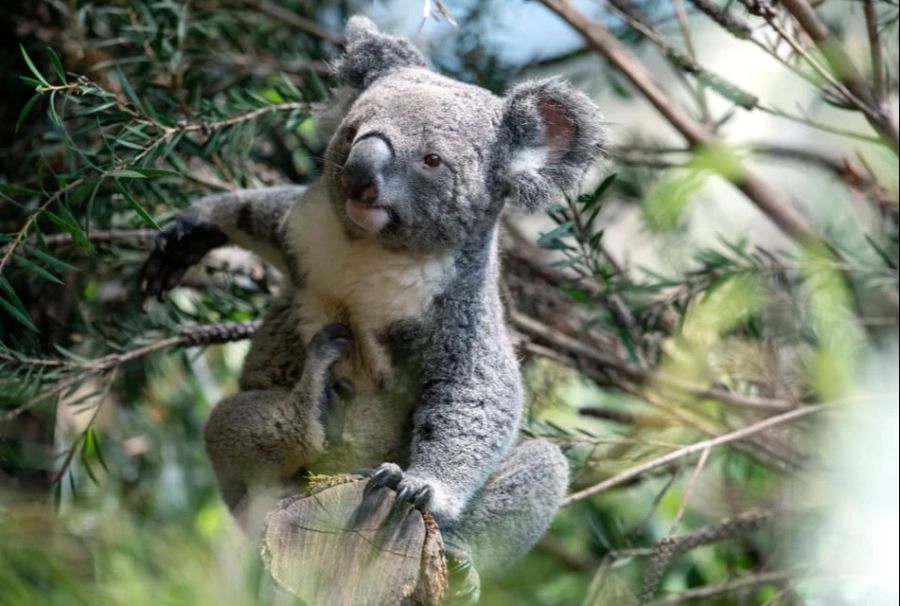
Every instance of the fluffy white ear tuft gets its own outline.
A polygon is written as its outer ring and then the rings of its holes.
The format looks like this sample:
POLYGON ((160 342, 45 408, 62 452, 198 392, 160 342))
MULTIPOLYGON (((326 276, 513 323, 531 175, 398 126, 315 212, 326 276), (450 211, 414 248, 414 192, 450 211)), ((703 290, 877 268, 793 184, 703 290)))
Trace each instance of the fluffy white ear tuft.
POLYGON ((543 209, 564 196, 572 193, 584 172, 604 150, 604 135, 599 111, 591 100, 567 84, 555 79, 521 83, 507 94, 495 151, 492 174, 497 176, 493 185, 495 194, 508 196, 513 202, 530 211, 543 209))

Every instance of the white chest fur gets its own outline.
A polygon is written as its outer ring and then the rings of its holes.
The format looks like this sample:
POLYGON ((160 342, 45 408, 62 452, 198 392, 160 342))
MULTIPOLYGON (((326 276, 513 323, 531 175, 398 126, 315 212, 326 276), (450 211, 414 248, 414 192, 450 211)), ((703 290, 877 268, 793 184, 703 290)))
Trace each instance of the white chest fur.
POLYGON ((375 337, 380 331, 399 320, 421 317, 435 296, 444 289, 453 272, 452 257, 448 254, 425 256, 389 250, 374 239, 348 239, 329 202, 320 195, 312 195, 296 206, 288 219, 287 231, 290 247, 297 255, 300 273, 304 280, 297 296, 304 337, 308 339, 324 324, 337 321, 349 323, 355 338, 354 374, 359 378, 360 371, 371 378, 383 379, 389 375, 388 362, 375 337))

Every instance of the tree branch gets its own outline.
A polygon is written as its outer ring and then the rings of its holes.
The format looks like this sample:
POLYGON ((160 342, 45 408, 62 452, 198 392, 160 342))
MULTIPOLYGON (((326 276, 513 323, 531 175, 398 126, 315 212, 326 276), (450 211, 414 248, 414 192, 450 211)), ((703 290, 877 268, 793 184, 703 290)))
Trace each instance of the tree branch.
POLYGON ((773 416, 730 433, 689 445, 647 462, 633 467, 602 482, 569 495, 564 502, 565 506, 599 493, 629 481, 649 471, 668 464, 680 459, 711 448, 747 438, 770 428, 825 410, 827 407, 823 405, 809 405, 779 415, 773 416))
POLYGON ((765 584, 782 584, 793 579, 797 571, 786 570, 788 571, 771 571, 750 575, 733 581, 691 589, 686 591, 666 596, 650 602, 648 606, 673 606, 691 600, 712 597, 745 589, 765 584))
POLYGON ((900 151, 900 133, 897 125, 885 110, 879 106, 871 88, 861 77, 850 59, 844 51, 839 42, 820 19, 811 5, 805 0, 781 0, 781 3, 796 20, 822 53, 835 75, 859 100, 858 108, 864 113, 874 129, 884 136, 895 152, 900 151))
MULTIPOLYGON (((631 82, 654 106, 666 120, 680 132, 692 147, 697 147, 716 144, 718 140, 712 131, 696 121, 677 105, 673 99, 666 94, 650 73, 615 37, 603 24, 588 17, 567 0, 540 0, 543 4, 567 22, 586 39, 589 45, 602 55, 631 82)), ((765 181, 742 166, 733 166, 737 173, 721 175, 730 180, 768 217, 784 232, 795 239, 804 239, 814 234, 813 229, 805 217, 765 181)))

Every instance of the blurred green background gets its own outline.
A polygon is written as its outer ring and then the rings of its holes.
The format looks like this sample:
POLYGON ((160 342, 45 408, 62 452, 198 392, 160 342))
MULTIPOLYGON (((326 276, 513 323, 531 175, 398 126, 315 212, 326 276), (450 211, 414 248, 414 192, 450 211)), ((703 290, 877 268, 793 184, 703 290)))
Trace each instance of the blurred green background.
POLYGON ((662 464, 563 508, 541 545, 502 575, 483 579, 482 604, 882 605, 898 603, 898 275, 897 144, 897 6, 895 0, 823 0, 810 6, 830 35, 816 41, 787 3, 656 0, 633 2, 206 0, 36 1, 2 3, 0 146, 0 604, 289 604, 291 598, 270 585, 255 553, 218 498, 201 439, 203 423, 215 401, 234 391, 247 341, 190 347, 184 328, 257 319, 278 286, 278 275, 252 256, 228 249, 214 253, 165 301, 141 311, 136 276, 154 230, 203 193, 315 179, 329 132, 316 110, 327 105, 343 22, 354 13, 368 14, 386 31, 413 37, 441 72, 501 93, 518 80, 559 74, 590 94, 604 111, 610 156, 585 177, 584 194, 541 217, 506 217, 504 281, 531 400, 522 431, 558 441, 572 461, 573 494, 688 445, 730 434, 781 415, 772 428, 662 464), (710 141, 691 141, 614 59, 577 30, 579 14, 609 36, 710 141), (779 207, 800 216, 807 229, 779 229, 779 207), (750 174, 773 193, 745 188, 750 174), (578 11, 562 20, 547 4, 578 11))

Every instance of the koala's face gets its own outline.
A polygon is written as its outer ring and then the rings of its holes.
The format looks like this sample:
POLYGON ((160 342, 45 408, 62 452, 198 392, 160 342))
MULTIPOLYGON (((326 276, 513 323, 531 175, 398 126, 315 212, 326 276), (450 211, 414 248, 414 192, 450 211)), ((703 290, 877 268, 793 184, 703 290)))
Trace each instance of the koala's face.
POLYGON ((338 215, 352 235, 377 237, 392 245, 419 251, 437 250, 455 247, 493 226, 501 202, 491 196, 487 171, 502 112, 502 100, 485 90, 457 82, 419 68, 409 68, 395 71, 373 83, 355 101, 330 144, 326 157, 326 175, 330 196, 338 215))
POLYGON ((335 211, 350 236, 377 238, 389 246, 420 252, 443 251, 484 239, 491 231, 507 198, 530 210, 542 208, 570 193, 586 168, 600 152, 602 131, 595 105, 582 94, 555 80, 522 83, 500 99, 484 89, 445 78, 426 69, 423 56, 406 40, 381 34, 368 19, 355 17, 348 23, 346 53, 336 68, 339 79, 360 91, 343 119, 326 152, 325 182, 335 211))

